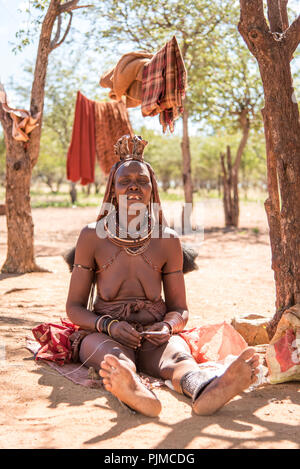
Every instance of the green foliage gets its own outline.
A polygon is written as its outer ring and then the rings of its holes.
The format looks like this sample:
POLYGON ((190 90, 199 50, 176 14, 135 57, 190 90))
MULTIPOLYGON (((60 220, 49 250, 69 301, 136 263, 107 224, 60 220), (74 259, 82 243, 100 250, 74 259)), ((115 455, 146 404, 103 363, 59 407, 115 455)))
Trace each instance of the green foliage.
POLYGON ((215 130, 220 128, 233 133, 239 131, 242 127, 240 119, 241 114, 245 111, 247 116, 250 121, 251 128, 258 130, 262 127, 262 121, 260 110, 263 106, 263 90, 259 73, 256 61, 249 52, 239 35, 236 28, 229 24, 226 27, 226 34, 223 39, 218 45, 215 57, 218 62, 214 69, 206 89, 206 99, 197 105, 196 100, 199 93, 199 88, 196 84, 193 89, 193 98, 195 102, 194 106, 198 111, 198 118, 205 119, 205 126, 210 125, 215 130))
MULTIPOLYGON (((221 175, 220 154, 226 152, 226 146, 230 145, 233 155, 238 146, 241 137, 240 133, 231 135, 220 130, 213 136, 191 137, 192 171, 195 189, 200 189, 204 187, 216 188, 221 175)), ((242 159, 240 181, 242 186, 257 185, 263 189, 266 181, 265 145, 263 133, 257 133, 250 137, 242 159)))
POLYGON ((22 4, 22 9, 18 8, 18 12, 23 14, 24 18, 23 24, 27 24, 27 28, 22 28, 17 31, 15 35, 16 39, 16 43, 14 44, 13 51, 15 54, 20 53, 24 50, 25 47, 35 42, 37 34, 39 33, 40 27, 44 18, 46 8, 50 5, 50 0, 25 0, 22 4))
MULTIPOLYGON (((238 2, 199 0, 92 0, 95 9, 81 14, 94 15, 94 25, 86 35, 90 41, 90 47, 82 54, 83 40, 79 45, 77 31, 73 32, 68 47, 62 53, 55 50, 50 56, 45 93, 45 104, 40 156, 33 174, 33 180, 43 180, 54 193, 66 182, 66 154, 71 139, 76 93, 79 88, 90 99, 102 99, 108 92, 98 87, 99 67, 108 62, 113 66, 122 54, 135 50, 146 50, 154 53, 175 34, 181 47, 188 73, 187 104, 190 116, 205 133, 189 137, 192 157, 192 172, 195 189, 200 190, 204 187, 217 188, 220 171, 220 153, 226 151, 226 145, 231 145, 233 155, 241 138, 239 114, 246 105, 249 109, 252 130, 241 164, 241 184, 246 187, 254 184, 265 185, 265 143, 261 128, 262 89, 256 63, 239 36, 236 26, 239 18, 238 2)), ((159 181, 164 197, 169 199, 181 197, 173 188, 182 187, 181 138, 175 135, 169 136, 159 134, 144 127, 139 132, 150 142, 145 153, 146 160, 152 164, 159 181)), ((17 37, 21 49, 34 39, 50 1, 28 0, 29 30, 18 31, 17 37)), ((16 94, 28 102, 32 80, 32 67, 26 66, 27 72, 22 75, 22 86, 15 87, 16 94)), ((0 138, 0 176, 2 173, 2 150, 0 138)), ((70 202, 58 199, 57 203, 62 204, 70 202)), ((68 19, 64 17, 63 30, 68 19)))
POLYGON ((57 191, 59 189, 59 185, 65 180, 66 168, 66 163, 65 152, 62 143, 52 130, 48 128, 45 128, 42 135, 39 159, 33 171, 32 178, 41 180, 47 184, 53 192, 57 191))
MULTIPOLYGON (((107 46, 111 48, 113 43, 120 52, 129 52, 137 49, 155 53, 160 47, 175 34, 179 43, 187 70, 189 86, 187 92, 187 101, 190 113, 194 114, 196 104, 206 98, 205 90, 209 83, 213 69, 213 64, 217 64, 215 45, 221 41, 225 26, 232 15, 233 8, 231 1, 189 0, 178 0, 174 1, 162 0, 104 0, 97 7, 98 16, 102 21, 102 26, 97 33, 101 39, 110 38, 107 46), (197 99, 194 93, 193 89, 197 89, 197 99)), ((99 44, 103 45, 103 41, 98 40, 99 44)))
MULTIPOLYGON (((193 136, 190 139, 190 144, 192 159, 192 170, 194 189, 197 190, 218 188, 221 169, 220 162, 220 154, 225 152, 227 144, 231 146, 232 153, 234 154, 238 146, 241 137, 240 133, 230 134, 220 130, 213 135, 193 136)), ((152 166, 154 170, 160 186, 165 191, 170 188, 182 187, 181 155, 180 138, 176 136, 165 136, 149 130, 142 128, 138 131, 149 143, 145 151, 145 158, 152 166)), ((244 155, 241 166, 240 182, 243 187, 256 186, 263 190, 265 189, 266 177, 265 144, 263 132, 256 132, 250 137, 244 155)), ((172 198, 172 191, 168 194, 172 198)))
POLYGON ((182 174, 181 167, 182 163, 181 156, 180 141, 179 137, 162 135, 150 130, 147 130, 144 126, 139 132, 149 143, 145 151, 145 158, 152 166, 163 190, 166 191, 171 185, 176 186, 182 183, 182 174))

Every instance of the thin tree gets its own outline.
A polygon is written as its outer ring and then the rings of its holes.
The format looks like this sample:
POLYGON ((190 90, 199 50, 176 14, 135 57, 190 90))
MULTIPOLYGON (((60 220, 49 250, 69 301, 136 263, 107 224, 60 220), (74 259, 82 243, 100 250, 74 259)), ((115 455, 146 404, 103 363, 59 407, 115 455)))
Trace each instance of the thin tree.
POLYGON ((41 270, 36 264, 34 254, 34 228, 31 211, 30 198, 30 187, 32 170, 38 160, 42 127, 46 77, 49 57, 50 53, 64 42, 70 30, 73 16, 73 11, 87 6, 79 6, 79 0, 51 0, 49 1, 36 1, 34 7, 46 12, 42 20, 30 99, 30 112, 32 116, 41 113, 39 124, 31 133, 29 141, 25 143, 16 141, 12 136, 12 121, 9 114, 0 107, 0 121, 4 131, 6 150, 6 200, 7 238, 7 255, 1 272, 16 273, 22 273, 41 270), (63 20, 65 15, 68 16, 68 21, 63 32, 63 20), (52 31, 56 24, 56 32, 52 31))
POLYGON ((269 336, 273 336, 279 321, 284 311, 290 307, 296 305, 300 308, 300 147, 300 130, 299 111, 294 92, 290 63, 300 40, 300 15, 296 18, 290 26, 287 8, 288 0, 267 0, 267 10, 268 22, 265 16, 263 0, 240 0, 241 15, 238 28, 248 47, 257 60, 264 89, 265 104, 262 110, 266 143, 268 183, 268 198, 265 203, 265 207, 269 224, 272 255, 272 268, 274 272, 276 291, 276 311, 267 328, 269 336))

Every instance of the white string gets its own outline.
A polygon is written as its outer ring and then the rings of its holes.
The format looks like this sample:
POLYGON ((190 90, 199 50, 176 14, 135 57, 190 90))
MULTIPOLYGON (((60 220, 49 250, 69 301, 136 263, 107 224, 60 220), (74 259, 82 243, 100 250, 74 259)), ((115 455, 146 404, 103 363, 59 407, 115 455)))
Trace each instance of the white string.
MULTIPOLYGON (((106 343, 112 341, 110 342, 115 342, 111 339, 107 339, 102 343, 98 345, 95 349, 87 358, 80 366, 73 370, 69 372, 62 375, 63 376, 68 376, 73 373, 77 371, 83 367, 92 356, 96 353, 98 349, 104 345, 106 343)), ((49 372, 47 373, 50 374, 54 376, 57 376, 57 374, 49 372)))

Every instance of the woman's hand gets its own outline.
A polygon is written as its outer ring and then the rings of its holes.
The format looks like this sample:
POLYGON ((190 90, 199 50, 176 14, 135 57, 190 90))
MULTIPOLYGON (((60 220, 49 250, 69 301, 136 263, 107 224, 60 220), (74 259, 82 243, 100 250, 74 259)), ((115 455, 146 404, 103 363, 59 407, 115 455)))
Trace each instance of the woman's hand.
POLYGON ((128 322, 124 321, 118 322, 113 322, 110 328, 110 334, 113 339, 122 344, 133 349, 137 349, 141 344, 141 336, 128 322))
POLYGON ((145 334, 144 336, 146 340, 158 346, 163 344, 165 343, 170 339, 171 335, 170 329, 166 323, 162 322, 157 322, 150 326, 146 326, 148 327, 144 329, 145 334), (147 331, 152 331, 161 332, 161 334, 157 335, 147 335, 147 331))

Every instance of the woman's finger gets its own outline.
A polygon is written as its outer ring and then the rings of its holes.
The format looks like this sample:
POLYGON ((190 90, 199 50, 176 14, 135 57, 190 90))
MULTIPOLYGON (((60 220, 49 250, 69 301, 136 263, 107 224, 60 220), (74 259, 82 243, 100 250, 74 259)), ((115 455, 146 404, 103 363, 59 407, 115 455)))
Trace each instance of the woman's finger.
POLYGON ((140 335, 138 331, 129 324, 125 322, 124 329, 122 329, 134 337, 138 338, 139 340, 140 336, 140 335))
POLYGON ((141 339, 140 335, 136 336, 131 333, 131 331, 129 331, 125 330, 121 332, 121 335, 134 343, 139 343, 141 339))
POLYGON ((118 341, 119 341, 125 345, 129 346, 132 348, 137 348, 140 343, 140 340, 137 340, 137 338, 133 337, 129 334, 123 331, 123 333, 119 335, 118 341))
POLYGON ((169 340, 170 337, 169 334, 162 334, 164 335, 157 336, 153 336, 149 335, 148 337, 146 334, 145 339, 148 341, 156 345, 161 345, 169 340))

